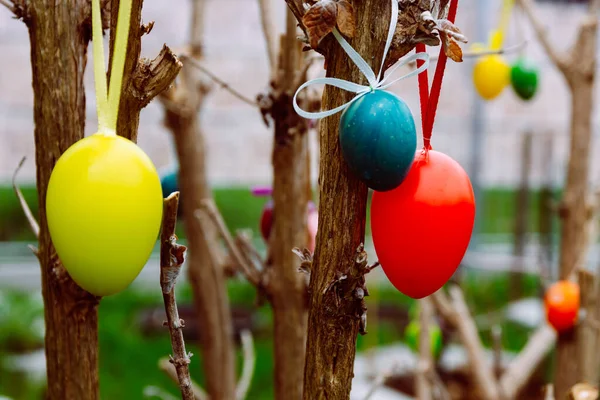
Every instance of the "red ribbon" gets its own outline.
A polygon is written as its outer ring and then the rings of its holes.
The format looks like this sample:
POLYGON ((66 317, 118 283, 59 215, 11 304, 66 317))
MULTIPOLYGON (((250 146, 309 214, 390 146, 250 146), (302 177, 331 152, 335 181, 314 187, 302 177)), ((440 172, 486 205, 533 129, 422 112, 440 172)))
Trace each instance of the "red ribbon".
MULTIPOLYGON (((447 57, 442 46, 439 56, 430 92, 429 90, 427 70, 418 75, 422 126, 424 145, 425 150, 430 150, 431 146, 430 142, 440 95, 442 82, 447 61, 447 57)), ((451 0, 448 17, 448 20, 454 23, 458 4, 458 0, 451 0)), ((417 44, 416 49, 417 52, 426 52, 425 44, 417 44)), ((423 61, 417 60, 417 66, 421 65, 423 61)))

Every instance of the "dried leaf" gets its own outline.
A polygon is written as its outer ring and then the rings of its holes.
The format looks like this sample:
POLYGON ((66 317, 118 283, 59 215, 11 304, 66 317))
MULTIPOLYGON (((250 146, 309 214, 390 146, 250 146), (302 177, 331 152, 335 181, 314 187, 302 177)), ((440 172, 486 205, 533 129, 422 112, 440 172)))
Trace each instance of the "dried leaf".
POLYGON ((333 30, 336 25, 337 15, 337 8, 336 3, 332 0, 320 0, 309 8, 303 17, 302 22, 306 28, 310 44, 313 49, 317 48, 320 41, 323 38, 333 30))
POLYGON ((340 32, 344 35, 350 38, 354 37, 356 28, 355 19, 354 9, 352 5, 349 1, 345 0, 341 0, 337 2, 337 26, 340 32))
POLYGON ((440 32, 444 32, 450 37, 457 41, 465 43, 469 43, 467 39, 462 33, 459 28, 450 21, 446 19, 442 19, 437 21, 437 27, 440 32))
POLYGON ((440 30, 440 36, 442 40, 442 45, 446 56, 456 62, 463 62, 463 54, 462 50, 456 41, 451 37, 444 32, 440 30))

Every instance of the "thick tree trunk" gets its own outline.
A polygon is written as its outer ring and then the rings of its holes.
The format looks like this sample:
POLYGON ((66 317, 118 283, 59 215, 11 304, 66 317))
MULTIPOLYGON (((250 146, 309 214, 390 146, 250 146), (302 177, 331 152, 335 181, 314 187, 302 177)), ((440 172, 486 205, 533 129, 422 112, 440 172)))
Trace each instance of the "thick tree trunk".
MULTIPOLYGON (((572 83, 572 110, 570 158, 561 213, 560 275, 561 279, 567 279, 574 269, 583 266, 586 261, 589 234, 588 229, 590 214, 588 182, 591 138, 592 129, 591 122, 593 103, 593 74, 590 80, 578 80, 572 83)), ((579 367, 577 335, 574 330, 565 334, 559 335, 557 351, 557 372, 555 376, 555 392, 558 397, 563 396, 574 385, 580 381, 582 374, 579 367)))
MULTIPOLYGON (((357 335, 359 331, 358 303, 342 285, 342 296, 335 290, 325 290, 336 277, 336 272, 341 272, 355 268, 356 249, 364 239, 367 196, 367 187, 349 171, 342 156, 338 138, 339 114, 320 121, 320 167, 319 180, 320 184, 319 221, 316 250, 311 273, 308 332, 304 387, 304 398, 308 400, 329 399, 348 399, 351 387, 357 335)), ((353 2, 357 23, 356 35, 351 44, 363 58, 371 63, 374 70, 378 70, 389 25, 390 5, 388 0, 363 0, 353 2)), ((330 38, 326 75, 364 84, 365 79, 338 44, 330 38)), ((351 99, 352 94, 326 86, 322 103, 323 109, 331 109, 351 99)))
POLYGON ((235 371, 232 324, 223 266, 218 259, 213 257, 211 252, 217 251, 218 241, 211 222, 203 223, 195 215, 195 211, 201 209, 203 200, 212 197, 207 181, 205 161, 206 157, 204 140, 198 124, 196 114, 188 115, 167 111, 167 124, 174 134, 180 166, 179 174, 183 213, 185 217, 185 229, 188 240, 188 271, 193 290, 194 302, 201 328, 200 336, 207 390, 211 400, 228 400, 235 399, 235 371))
POLYGON ((298 271, 299 263, 298 257, 291 251, 295 247, 307 247, 309 241, 307 227, 307 208, 310 192, 310 173, 307 169, 309 157, 307 122, 295 113, 292 102, 296 73, 300 70, 302 61, 300 44, 296 38, 296 21, 292 13, 287 11, 286 33, 281 40, 278 74, 277 92, 272 109, 272 116, 274 121, 273 174, 274 223, 269 243, 269 257, 267 261, 268 289, 274 316, 274 368, 275 398, 279 400, 298 400, 302 398, 307 321, 307 292, 306 277, 298 271))
MULTIPOLYGON (((179 160, 179 176, 181 195, 181 204, 185 220, 184 225, 188 242, 188 273, 193 291, 194 302, 200 326, 200 342, 203 354, 203 369, 206 380, 206 389, 211 400, 235 400, 235 362, 233 346, 233 329, 222 256, 216 229, 210 221, 203 222, 196 213, 202 206, 203 200, 212 198, 207 176, 205 140, 198 120, 198 114, 201 110, 206 89, 197 72, 190 65, 182 70, 180 84, 167 94, 165 125, 172 131, 179 160)), ((202 41, 205 0, 194 0, 192 4, 190 41, 189 46, 191 52, 190 56, 200 60, 202 56, 202 41)))
POLYGON ((289 131, 289 127, 277 126, 275 131, 276 140, 273 153, 274 175, 274 215, 273 238, 270 242, 270 263, 273 267, 269 285, 274 316, 275 376, 275 399, 302 399, 307 318, 307 292, 305 276, 298 271, 299 264, 298 257, 292 253, 292 247, 307 246, 308 238, 306 227, 308 194, 306 188, 306 160, 308 152, 306 128, 302 126, 293 133, 289 131), (283 137, 283 142, 278 142, 283 137))
POLYGON ((48 183, 53 168, 60 155, 84 135, 85 115, 85 95, 83 81, 89 37, 90 9, 89 3, 85 1, 64 2, 50 5, 47 1, 35 0, 30 3, 29 15, 26 21, 30 33, 32 74, 33 78, 36 163, 40 231, 38 256, 41 264, 42 286, 45 308, 45 344, 48 388, 47 395, 49 399, 66 400, 99 399, 98 384, 97 298, 79 288, 70 278, 55 253, 48 230, 45 209, 45 202, 48 183))

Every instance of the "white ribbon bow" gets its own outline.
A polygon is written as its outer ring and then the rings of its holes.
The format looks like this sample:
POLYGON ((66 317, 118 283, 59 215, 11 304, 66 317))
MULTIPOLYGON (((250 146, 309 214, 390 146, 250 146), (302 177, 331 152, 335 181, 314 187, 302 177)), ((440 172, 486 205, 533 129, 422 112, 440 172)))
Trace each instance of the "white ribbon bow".
POLYGON ((368 86, 362 85, 336 78, 317 78, 306 82, 299 87, 294 96, 293 101, 293 105, 296 112, 301 116, 308 119, 321 119, 339 112, 346 108, 365 94, 377 90, 383 90, 401 80, 417 75, 427 69, 429 65, 429 55, 426 53, 417 53, 410 56, 397 63, 389 72, 385 78, 381 79, 385 60, 393 39, 397 23, 398 15, 398 5, 397 0, 391 0, 392 7, 391 20, 386 43, 378 76, 376 76, 372 69, 368 64, 352 47, 334 27, 333 34, 342 47, 350 58, 356 65, 366 78, 369 84, 368 86), (330 110, 319 112, 308 112, 300 108, 297 103, 297 96, 300 91, 309 86, 316 84, 322 84, 334 86, 357 94, 353 99, 342 105, 330 110), (413 71, 405 75, 399 77, 387 83, 386 82, 398 68, 416 60, 421 60, 425 63, 413 71))

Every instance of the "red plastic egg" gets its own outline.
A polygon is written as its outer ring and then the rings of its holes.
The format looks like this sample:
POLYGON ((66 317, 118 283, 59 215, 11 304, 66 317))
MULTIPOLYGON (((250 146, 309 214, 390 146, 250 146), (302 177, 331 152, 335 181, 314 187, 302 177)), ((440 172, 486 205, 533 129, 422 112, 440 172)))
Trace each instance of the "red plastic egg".
POLYGON ((555 283, 549 287, 545 295, 544 300, 547 319, 550 325, 554 327, 556 331, 561 332, 567 331, 573 327, 577 321, 580 305, 580 290, 578 284, 570 281, 563 280, 555 283))
POLYGON ((426 297, 441 288, 451 277, 459 265, 467 249, 473 229, 475 214, 475 201, 472 187, 469 177, 460 165, 450 157, 442 153, 431 150, 426 154, 419 150, 406 178, 400 186, 393 190, 385 192, 374 192, 371 205, 371 226, 374 245, 380 263, 387 277, 398 290, 406 295, 416 299, 426 297))

